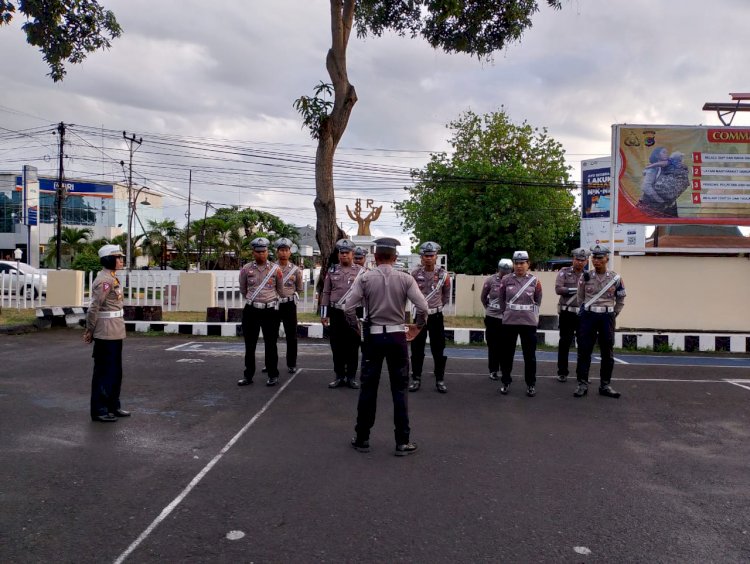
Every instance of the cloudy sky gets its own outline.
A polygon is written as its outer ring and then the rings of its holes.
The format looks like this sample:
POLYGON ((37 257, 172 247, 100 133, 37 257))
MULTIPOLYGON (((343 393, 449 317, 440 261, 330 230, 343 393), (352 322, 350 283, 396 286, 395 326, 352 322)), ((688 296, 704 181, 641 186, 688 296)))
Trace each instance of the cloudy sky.
MULTIPOLYGON (((0 171, 15 170, 32 163, 43 173, 55 173, 56 139, 48 131, 61 121, 72 125, 66 168, 71 176, 123 180, 119 160, 128 158, 120 131, 144 138, 133 164, 135 180, 166 193, 165 214, 184 224, 189 169, 193 169, 193 217, 201 214, 206 200, 222 205, 248 205, 273 212, 294 225, 314 224, 314 145, 291 104, 327 77, 323 61, 330 42, 327 0, 220 0, 209 5, 192 0, 102 0, 115 13, 125 32, 110 50, 89 56, 83 64, 70 67, 63 83, 52 83, 39 53, 24 41, 19 19, 10 27, 0 28, 0 49, 4 64, 0 93, 0 171), (25 131, 23 138, 3 138, 10 131, 25 131)), ((562 12, 542 6, 522 41, 497 54, 491 63, 435 51, 419 39, 351 37, 348 59, 350 79, 360 96, 338 153, 336 186, 339 221, 353 235, 357 225, 345 213, 356 197, 371 198, 385 207, 372 233, 400 236, 407 242, 390 202, 403 198, 409 168, 423 166, 430 152, 447 149, 445 124, 467 109, 483 114, 504 107, 514 121, 545 127, 564 147, 576 181, 581 160, 609 154, 612 123, 685 124, 720 124, 717 115, 700 110, 705 101, 729 101, 728 93, 750 90, 743 78, 750 4, 747 0, 566 0, 562 12)), ((734 125, 750 124, 750 116, 738 116, 734 125)))

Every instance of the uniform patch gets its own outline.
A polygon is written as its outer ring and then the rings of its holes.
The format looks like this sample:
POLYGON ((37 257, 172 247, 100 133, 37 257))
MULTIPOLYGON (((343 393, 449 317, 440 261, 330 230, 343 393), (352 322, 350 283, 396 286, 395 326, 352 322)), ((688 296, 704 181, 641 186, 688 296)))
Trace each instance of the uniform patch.
POLYGON ((103 289, 106 293, 111 287, 111 285, 109 283, 105 282, 103 284, 103 289))

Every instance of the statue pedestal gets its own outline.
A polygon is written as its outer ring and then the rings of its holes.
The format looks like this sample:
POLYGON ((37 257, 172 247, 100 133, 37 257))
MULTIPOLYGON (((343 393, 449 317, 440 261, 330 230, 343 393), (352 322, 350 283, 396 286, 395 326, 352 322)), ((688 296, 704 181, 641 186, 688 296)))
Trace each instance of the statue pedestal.
POLYGON ((374 254, 375 245, 374 244, 375 237, 368 235, 364 236, 360 235, 356 235, 351 237, 352 242, 357 246, 359 246, 367 250, 369 255, 374 254))

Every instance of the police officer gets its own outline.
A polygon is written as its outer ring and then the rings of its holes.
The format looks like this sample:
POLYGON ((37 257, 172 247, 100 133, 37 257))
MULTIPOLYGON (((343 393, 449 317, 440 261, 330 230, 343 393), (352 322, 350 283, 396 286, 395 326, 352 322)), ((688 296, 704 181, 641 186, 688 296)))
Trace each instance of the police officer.
POLYGON ((415 452, 418 446, 410 441, 407 389, 409 381, 409 365, 405 319, 405 309, 407 298, 416 306, 416 331, 422 331, 426 322, 428 305, 414 278, 408 274, 394 269, 399 241, 391 238, 375 239, 375 256, 376 268, 365 272, 356 284, 346 304, 345 315, 351 327, 358 330, 358 321, 355 311, 360 302, 364 304, 367 315, 363 328, 367 355, 358 404, 357 422, 355 428, 356 435, 350 443, 359 452, 369 452, 369 435, 375 420, 378 387, 384 358, 387 363, 394 409, 395 456, 404 456, 415 452))
POLYGON ((279 238, 273 243, 276 250, 277 263, 282 273, 282 279, 283 285, 279 300, 279 315, 285 331, 287 348, 286 359, 288 372, 293 375, 296 371, 296 366, 298 350, 297 333, 297 307, 298 293, 302 291, 304 283, 302 270, 290 262, 293 243, 289 238, 279 238))
POLYGON ((542 286, 539 280, 528 272, 529 266, 529 257, 526 251, 520 250, 513 254, 513 272, 502 279, 499 292, 500 296, 499 304, 503 322, 501 332, 501 370, 502 374, 500 392, 504 395, 508 393, 512 379, 511 375, 517 339, 520 336, 524 360, 524 370, 527 389, 526 395, 533 398, 536 394, 536 334, 542 297, 542 286))
POLYGON ((481 294, 481 302, 485 308, 485 316, 484 321, 486 329, 485 336, 488 349, 488 356, 489 378, 494 381, 500 380, 498 374, 500 368, 502 315, 499 304, 500 298, 500 284, 503 278, 511 272, 513 267, 510 259, 505 258, 499 260, 497 273, 487 278, 484 283, 481 294))
POLYGON ((366 264, 366 259, 368 252, 366 249, 360 246, 356 246, 354 250, 353 255, 353 263, 364 268, 368 268, 366 264))
POLYGON ((557 371, 557 379, 561 382, 566 382, 569 374, 568 357, 573 338, 577 337, 579 324, 577 292, 578 294, 578 282, 582 275, 588 258, 588 251, 583 248, 578 248, 572 251, 572 266, 560 269, 555 281, 555 292, 560 296, 558 305, 559 321, 559 337, 557 371))
POLYGON ((584 272, 579 281, 577 298, 579 303, 580 323, 578 337, 577 376, 578 384, 574 397, 584 397, 588 390, 588 378, 594 345, 598 341, 601 355, 599 395, 618 399, 621 394, 613 389, 610 384, 614 365, 613 349, 614 345, 615 319, 623 309, 626 292, 622 279, 616 272, 607 270, 610 249, 603 245, 597 245, 591 248, 593 272, 584 272))
POLYGON ((94 343, 93 351, 94 365, 90 405, 90 414, 93 422, 116 422, 118 418, 131 416, 130 412, 121 409, 120 396, 122 377, 122 353, 123 341, 126 335, 123 313, 123 290, 115 271, 124 267, 124 255, 119 245, 103 245, 98 252, 102 269, 95 278, 91 290, 91 302, 88 308, 86 318, 86 327, 83 337, 85 343, 94 343))
POLYGON ((422 372, 425 355, 425 346, 428 333, 430 338, 430 346, 434 364, 434 371, 437 392, 447 393, 447 387, 444 381, 445 370, 447 359, 444 355, 445 341, 443 309, 450 299, 451 289, 451 280, 447 271, 442 267, 436 268, 437 255, 441 247, 436 242, 428 241, 420 246, 421 265, 412 271, 411 274, 428 303, 428 316, 426 326, 411 342, 412 381, 409 387, 409 392, 415 392, 420 389, 422 372))
POLYGON ((268 376, 266 386, 277 385, 279 376, 277 343, 280 323, 279 310, 279 298, 283 291, 283 274, 278 265, 268 260, 269 240, 263 236, 250 241, 253 251, 253 261, 243 266, 239 274, 240 293, 245 299, 242 320, 242 326, 245 345, 245 369, 243 378, 237 382, 240 387, 252 384, 255 371, 255 351, 259 334, 262 330, 265 348, 265 359, 268 376))
POLYGON ((329 338, 333 359, 335 379, 329 383, 329 388, 336 388, 346 385, 353 389, 359 389, 359 384, 356 380, 356 375, 359 358, 360 335, 347 323, 344 314, 345 303, 353 289, 354 283, 365 270, 352 262, 355 245, 351 240, 341 239, 336 244, 338 254, 339 264, 332 266, 327 273, 321 298, 321 321, 324 326, 329 326, 329 338))

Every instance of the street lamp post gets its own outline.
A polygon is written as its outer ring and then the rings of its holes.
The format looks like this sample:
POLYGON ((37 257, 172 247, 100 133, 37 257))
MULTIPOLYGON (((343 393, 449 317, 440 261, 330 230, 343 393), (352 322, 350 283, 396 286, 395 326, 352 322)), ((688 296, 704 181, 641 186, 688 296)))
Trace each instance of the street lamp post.
POLYGON ((14 251, 14 257, 16 261, 16 272, 17 282, 16 286, 17 302, 17 309, 20 310, 20 290, 21 286, 20 281, 20 262, 23 256, 23 250, 17 247, 14 251))

